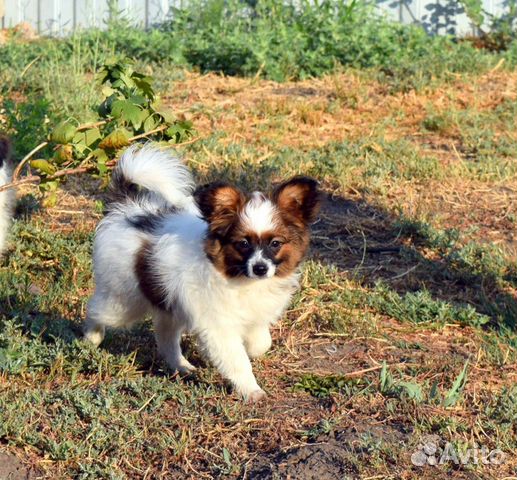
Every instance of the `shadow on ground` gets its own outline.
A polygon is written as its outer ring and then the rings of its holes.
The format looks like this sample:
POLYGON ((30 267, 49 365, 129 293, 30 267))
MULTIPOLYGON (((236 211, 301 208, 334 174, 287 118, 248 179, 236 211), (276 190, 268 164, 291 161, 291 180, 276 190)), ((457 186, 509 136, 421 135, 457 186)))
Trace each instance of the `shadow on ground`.
POLYGON ((311 257, 315 260, 335 267, 364 284, 370 286, 381 280, 400 294, 425 289, 436 299, 463 304, 471 304, 478 312, 491 316, 494 326, 499 327, 504 325, 513 328, 517 312, 517 297, 499 286, 496 278, 488 273, 484 274, 472 270, 465 260, 453 253, 437 255, 431 252, 431 240, 422 235, 418 225, 409 224, 403 219, 364 202, 328 196, 326 200, 319 219, 313 227, 313 236, 311 257))

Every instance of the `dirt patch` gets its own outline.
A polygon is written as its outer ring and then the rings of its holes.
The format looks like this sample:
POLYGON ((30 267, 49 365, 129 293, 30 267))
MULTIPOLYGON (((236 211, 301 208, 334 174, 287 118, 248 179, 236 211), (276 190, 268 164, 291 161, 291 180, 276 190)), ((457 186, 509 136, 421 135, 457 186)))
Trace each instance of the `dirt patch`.
POLYGON ((290 478, 300 480, 342 479, 347 475, 358 474, 357 468, 353 463, 351 456, 344 448, 333 443, 325 443, 298 447, 288 451, 279 453, 272 457, 260 457, 256 463, 248 478, 258 480, 276 478, 290 478))
POLYGON ((32 480, 37 478, 37 474, 31 469, 27 469, 24 465, 18 458, 13 455, 4 452, 0 452, 0 480, 32 480))
POLYGON ((357 464, 361 457, 370 456, 370 444, 373 438, 377 442, 382 440, 391 444, 407 442, 408 434, 402 430, 389 426, 365 426, 360 428, 353 427, 317 438, 316 442, 297 446, 281 451, 259 456, 252 463, 246 478, 257 480, 276 478, 283 478, 301 480, 340 480, 344 478, 357 478, 359 473, 357 464))

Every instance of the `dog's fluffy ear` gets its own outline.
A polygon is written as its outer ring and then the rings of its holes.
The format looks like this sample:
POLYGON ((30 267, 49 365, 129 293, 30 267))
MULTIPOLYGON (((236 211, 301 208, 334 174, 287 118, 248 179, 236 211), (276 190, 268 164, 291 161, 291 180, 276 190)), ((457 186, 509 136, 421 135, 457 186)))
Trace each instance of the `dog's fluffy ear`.
POLYGON ((222 182, 217 182, 199 187, 194 194, 195 199, 205 219, 210 223, 210 231, 223 235, 227 232, 229 228, 234 222, 239 212, 242 208, 246 200, 245 195, 237 188, 229 184, 222 182))
POLYGON ((4 135, 0 135, 0 169, 4 164, 4 163, 10 160, 11 152, 12 149, 10 139, 4 135))
POLYGON ((281 211, 296 219, 306 225, 310 224, 315 220, 320 208, 321 202, 321 195, 318 189, 318 183, 313 179, 309 177, 297 176, 279 185, 273 192, 272 196, 273 200, 281 211))

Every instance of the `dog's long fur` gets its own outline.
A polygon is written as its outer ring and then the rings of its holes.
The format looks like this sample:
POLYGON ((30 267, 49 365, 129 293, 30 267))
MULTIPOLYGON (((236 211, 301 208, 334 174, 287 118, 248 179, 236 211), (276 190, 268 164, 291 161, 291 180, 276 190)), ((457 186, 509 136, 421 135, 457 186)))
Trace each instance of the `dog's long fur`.
POLYGON ((199 343, 208 358, 245 398, 256 400, 264 394, 255 379, 249 359, 264 354, 271 345, 269 327, 281 316, 298 284, 297 268, 308 246, 309 225, 319 209, 316 182, 306 178, 295 178, 276 189, 270 198, 258 192, 248 196, 233 186, 222 183, 211 184, 194 191, 194 183, 190 173, 182 163, 168 152, 152 146, 132 147, 125 152, 113 174, 112 189, 115 201, 98 227, 94 244, 93 260, 96 288, 88 304, 84 336, 96 345, 103 340, 105 327, 125 327, 141 320, 148 312, 152 313, 158 350, 172 369, 187 373, 194 368, 182 354, 180 344, 182 333, 187 331, 196 335, 199 343))
MULTIPOLYGON (((5 248, 12 212, 14 201, 14 190, 12 189, 0 191, 0 254, 1 256, 5 248)), ((11 146, 7 137, 0 135, 0 187, 10 182, 11 178, 12 168, 10 159, 11 155, 11 146)))

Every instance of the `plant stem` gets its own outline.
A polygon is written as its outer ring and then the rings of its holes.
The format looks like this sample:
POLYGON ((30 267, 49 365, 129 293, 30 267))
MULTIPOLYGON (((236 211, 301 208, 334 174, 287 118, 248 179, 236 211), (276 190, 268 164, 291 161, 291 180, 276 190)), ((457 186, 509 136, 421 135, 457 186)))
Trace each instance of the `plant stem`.
POLYGON ((24 165, 29 161, 32 156, 47 145, 48 145, 48 142, 42 142, 36 147, 27 154, 20 162, 17 166, 13 173, 13 182, 16 182, 24 165))

